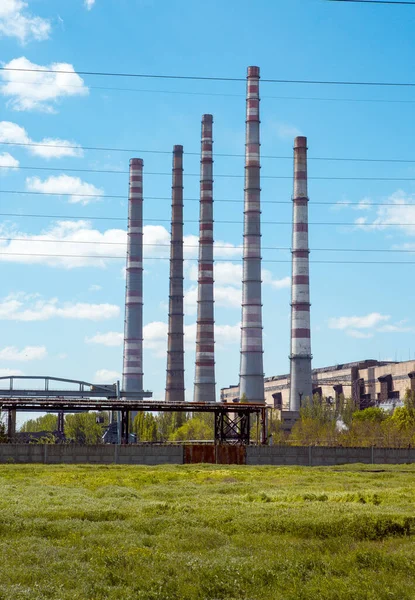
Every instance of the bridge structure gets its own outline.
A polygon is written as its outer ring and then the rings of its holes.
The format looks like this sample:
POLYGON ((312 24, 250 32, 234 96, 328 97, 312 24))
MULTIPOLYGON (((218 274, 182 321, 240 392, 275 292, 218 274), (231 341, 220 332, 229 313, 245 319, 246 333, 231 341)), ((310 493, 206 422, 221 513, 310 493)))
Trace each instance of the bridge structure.
POLYGON ((267 407, 262 404, 179 402, 152 401, 152 391, 126 392, 120 389, 119 382, 112 384, 95 384, 78 380, 39 376, 9 376, 0 378, 0 411, 8 414, 7 436, 10 441, 14 438, 16 430, 16 412, 46 412, 58 414, 58 431, 63 433, 64 413, 96 411, 118 412, 119 418, 121 443, 127 444, 129 440, 130 412, 180 412, 193 413, 208 412, 214 414, 214 438, 217 443, 249 444, 252 416, 257 416, 257 420, 261 443, 267 443, 267 407), (28 387, 28 382, 36 382, 34 387, 28 387))

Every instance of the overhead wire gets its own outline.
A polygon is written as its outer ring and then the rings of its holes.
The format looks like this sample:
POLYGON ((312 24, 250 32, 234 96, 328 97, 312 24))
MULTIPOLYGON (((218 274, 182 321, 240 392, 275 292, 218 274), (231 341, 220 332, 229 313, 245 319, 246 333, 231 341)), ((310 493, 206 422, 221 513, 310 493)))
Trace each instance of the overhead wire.
MULTIPOLYGON (((360 102, 394 104, 394 103, 403 104, 414 104, 415 100, 389 99, 353 98, 334 98, 306 96, 283 96, 261 95, 261 100, 273 100, 318 101, 341 102, 360 102)), ((170 90, 128 88, 101 86, 95 86, 87 85, 88 89, 107 91, 119 91, 145 93, 198 96, 219 97, 232 97, 245 98, 244 94, 219 93, 209 92, 197 92, 170 90)), ((42 85, 42 87, 53 87, 55 85, 37 81, 13 81, 13 85, 26 85, 31 86, 42 85)), ((60 83, 58 87, 67 88, 77 88, 84 89, 85 85, 78 85, 64 84, 60 83)))
MULTIPOLYGON (((129 171, 125 170, 97 169, 54 167, 41 167, 21 165, 12 166, 0 165, 0 169, 27 170, 37 171, 68 172, 93 173, 106 174, 128 175, 129 171)), ((308 180, 323 181, 406 181, 410 182, 415 181, 415 177, 345 177, 309 176, 308 180)), ((292 175, 261 175, 261 179, 284 180, 292 180, 292 175)), ((244 174, 215 174, 215 178, 244 178, 244 174)), ((171 172, 146 172, 145 176, 167 176, 171 177, 171 172)), ((188 177, 196 177, 200 178, 200 173, 185 173, 184 175, 188 177)))
MULTIPOLYGON (((239 77, 179 75, 132 73, 98 71, 53 69, 39 68, 17 67, 1 66, 0 71, 6 72, 23 72, 40 73, 59 74, 83 76, 118 77, 145 79, 154 79, 196 81, 239 82, 246 83, 246 77, 239 77)), ((380 82, 372 81, 328 80, 277 79, 273 78, 261 78, 262 83, 281 84, 334 85, 367 86, 394 87, 415 87, 415 82, 392 82, 384 81, 380 82)))
MULTIPOLYGON (((10 142, 0 140, 0 145, 7 145, 21 147, 37 147, 70 149, 84 151, 124 152, 142 154, 152 154, 171 155, 172 151, 166 150, 140 149, 121 148, 77 145, 59 144, 51 144, 32 142, 10 142)), ((308 156, 309 161, 369 162, 411 163, 415 163, 415 159, 366 158, 352 157, 318 157, 308 156)), ((261 159, 289 160, 293 160, 292 156, 261 155, 261 159)), ((246 154, 218 153, 215 152, 214 157, 225 157, 244 158, 246 154)), ((184 155, 200 157, 200 152, 188 151, 184 155)))
MULTIPOLYGON (((70 197, 110 199, 120 199, 127 200, 128 195, 89 194, 71 193, 47 192, 20 190, 0 190, 0 194, 11 194, 70 197)), ((339 208, 358 207, 362 209, 367 209, 378 206, 392 206, 397 207, 415 206, 415 203, 379 203, 368 201, 351 202, 345 201, 327 202, 313 201, 309 201, 309 206, 335 206, 339 208)), ((292 205, 293 200, 269 200, 261 199, 261 205, 266 204, 285 205, 283 204, 292 205)), ((244 199, 235 199, 215 198, 214 203, 231 203, 244 204, 244 199)), ((171 201, 171 197, 165 197, 145 196, 144 200, 152 200, 171 201)), ((183 202, 200 202, 200 198, 185 198, 183 202)))
MULTIPOLYGON (((5 213, 1 212, 0 216, 4 216, 24 218, 38 218, 61 219, 67 219, 71 220, 75 219, 86 220, 110 220, 127 222, 127 217, 111 217, 83 215, 74 216, 72 215, 62 215, 15 213, 5 213)), ((411 226, 415 227, 415 223, 401 223, 379 222, 374 223, 322 222, 310 222, 308 226, 350 226, 365 230, 384 227, 407 227, 411 226)), ((261 221, 261 225, 281 225, 292 226, 292 221, 261 221)), ((150 218, 145 218, 142 222, 157 223, 171 223, 170 219, 150 218)), ((216 224, 237 225, 243 225, 243 221, 227 220, 215 220, 216 224)), ((200 220, 190 219, 185 219, 184 223, 198 224, 200 220)))
MULTIPOLYGON (((94 245, 104 245, 127 246, 127 241, 124 242, 85 240, 41 239, 12 237, 0 237, 0 241, 14 241, 40 243, 57 243, 55 244, 67 243, 75 245, 81 244, 94 245)), ((414 249, 387 249, 357 248, 311 248, 309 252, 363 252, 386 253, 415 253, 415 246, 414 249)), ((214 249, 223 249, 237 251, 242 251, 242 246, 237 246, 221 245, 214 243, 214 249)), ((292 251, 291 247, 266 246, 262 246, 260 250, 292 251)), ((143 242, 143 247, 164 247, 169 248, 170 244, 155 242, 151 243, 143 242)), ((199 245, 183 243, 184 248, 198 249, 199 245)))
MULTIPOLYGON (((83 255, 36 253, 0 252, 0 262, 2 256, 40 257, 51 258, 75 258, 102 259, 100 260, 106 259, 125 260, 125 256, 105 255, 83 255)), ((415 264, 415 261, 351 261, 329 260, 310 260, 310 264, 355 264, 386 265, 390 264, 392 265, 403 264, 401 265, 415 264)), ((291 260, 280 260, 262 259, 262 263, 291 263, 291 260)), ((170 257, 144 257, 148 260, 159 260, 168 261, 170 257)), ((224 259, 215 259, 215 262, 229 262, 229 258, 224 259)), ((231 262, 242 262, 243 259, 233 258, 231 262)), ((194 261, 198 261, 198 258, 187 258, 184 260, 194 261)))

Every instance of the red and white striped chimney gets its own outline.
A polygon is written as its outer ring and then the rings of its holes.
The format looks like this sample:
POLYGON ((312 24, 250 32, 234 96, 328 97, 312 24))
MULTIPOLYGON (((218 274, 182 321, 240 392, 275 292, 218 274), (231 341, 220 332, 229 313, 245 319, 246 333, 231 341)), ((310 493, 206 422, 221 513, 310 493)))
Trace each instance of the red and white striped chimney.
POLYGON ((293 202, 292 265, 291 344, 290 411, 298 411, 306 398, 312 399, 312 388, 310 318, 309 263, 308 220, 307 153, 307 137, 295 137, 294 148, 294 179, 293 202))
POLYGON ((124 343, 123 378, 123 390, 129 392, 141 392, 143 388, 143 371, 142 367, 143 349, 143 267, 142 263, 143 255, 143 159, 133 158, 130 162, 130 173, 128 215, 127 248, 126 283, 125 314, 124 343))
POLYGON ((200 198, 199 249, 198 274, 198 298, 196 348, 196 359, 194 389, 194 402, 215 402, 215 370, 214 347, 214 320, 213 237, 213 166, 212 149, 213 143, 212 136, 213 116, 205 113, 202 118, 200 198))
POLYGON ((168 335, 166 390, 166 402, 185 402, 184 371, 184 329, 183 256, 183 146, 175 145, 173 151, 172 200, 171 234, 170 253, 170 279, 169 302, 168 335))
POLYGON ((245 175, 243 263, 241 345, 240 375, 239 388, 240 397, 251 403, 265 403, 264 387, 262 327, 261 274, 261 230, 260 187, 260 127, 259 106, 260 102, 259 93, 259 67, 253 66, 248 68, 247 81, 246 118, 245 175))

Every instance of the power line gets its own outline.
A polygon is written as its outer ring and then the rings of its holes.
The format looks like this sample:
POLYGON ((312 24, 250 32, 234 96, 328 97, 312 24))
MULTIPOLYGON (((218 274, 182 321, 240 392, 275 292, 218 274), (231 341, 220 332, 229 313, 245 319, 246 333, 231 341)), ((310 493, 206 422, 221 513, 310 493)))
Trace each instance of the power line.
MULTIPOLYGON (((84 240, 69 240, 47 239, 22 238, 14 237, 0 237, 0 241, 13 241, 39 243, 67 243, 75 245, 81 244, 94 245, 104 245, 127 246, 127 241, 123 242, 119 242, 84 240)), ((363 252, 386 253, 415 253, 415 246, 414 249, 383 249, 361 248, 312 248, 309 252, 363 252)), ((292 251, 291 247, 262 246, 260 250, 292 251)), ((232 247, 225 245, 214 244, 214 249, 238 250, 242 251, 242 246, 238 247, 232 247)), ((171 244, 166 244, 157 242, 153 243, 145 243, 141 244, 146 247, 164 247, 169 248, 171 244)), ((200 247, 196 244, 185 244, 184 242, 183 247, 186 248, 198 249, 200 247)))
MULTIPOLYGON (((27 253, 10 253, 0 252, 0 256, 44 257, 47 258, 71 258, 106 259, 125 260, 125 257, 112 255, 81 255, 59 254, 35 253, 25 254, 27 253)), ((415 264, 415 261, 359 261, 319 260, 311 260, 310 263, 315 264, 368 264, 373 265, 377 264, 382 265, 394 265, 401 264, 406 265, 411 264, 415 264)), ((291 260, 264 260, 263 258, 262 263, 291 263, 291 260)), ((169 257, 146 257, 147 260, 169 260, 169 257)), ((229 259, 215 259, 215 262, 229 262, 229 259)), ((198 258, 186 258, 186 260, 198 261, 198 258)), ((233 262, 242 262, 243 259, 233 259, 233 262)))
MULTIPOLYGON (((84 198, 119 199, 127 200, 127 194, 123 195, 89 194, 64 193, 52 192, 44 192, 20 190, 0 190, 0 194, 15 194, 28 195, 51 196, 76 197, 84 198)), ((351 207, 356 206, 369 208, 379 206, 397 206, 402 207, 411 206, 415 206, 413 203, 386 203, 364 202, 365 201, 355 202, 342 201, 334 202, 328 202, 310 201, 308 205, 312 206, 316 205, 323 206, 351 207)), ((261 204, 292 205, 293 200, 269 200, 261 199, 261 204)), ((218 199, 214 198, 214 203, 229 203, 244 204, 244 199, 218 199)), ((161 197, 145 196, 145 200, 154 200, 171 201, 171 197, 161 197)), ((200 198, 185 198, 183 202, 200 202, 200 198)))
MULTIPOLYGON (((206 76, 171 75, 127 73, 94 71, 76 71, 47 69, 43 68, 39 69, 23 68, 0 67, 0 71, 7 72, 28 72, 89 76, 116 77, 159 79, 195 81, 239 82, 246 82, 246 78, 232 77, 206 76)), ((415 87, 415 82, 379 82, 357 81, 313 80, 277 79, 270 79, 262 78, 261 83, 294 84, 331 85, 370 86, 395 87, 415 87)))
POLYGON ((402 0, 398 0, 394 1, 390 0, 328 0, 327 1, 335 2, 339 2, 362 3, 376 4, 399 5, 415 5, 414 1, 405 0, 407 1, 402 0))
MULTIPOLYGON (((271 99, 280 100, 311 101, 346 102, 360 102, 394 104, 394 103, 405 104, 414 104, 415 100, 372 99, 368 98, 364 99, 354 98, 335 98, 303 96, 279 96, 261 95, 261 100, 267 100, 271 99)), ((219 97, 230 97, 245 98, 245 94, 216 93, 202 92, 196 92, 169 90, 158 90, 131 88, 112 87, 102 86, 93 86, 89 85, 88 89, 107 91, 119 91, 143 93, 182 95, 196 96, 219 97)), ((21 81, 17 82, 13 82, 13 85, 27 85, 31 86, 42 85, 42 87, 55 87, 55 85, 42 82, 21 81)), ((84 88, 84 85, 73 85, 60 83, 58 87, 69 88, 84 88)))
MULTIPOLYGON (((16 213, 0 213, 0 216, 38 218, 62 219, 99 220, 110 220, 127 222, 127 217, 112 217, 92 216, 80 215, 76 216, 70 215, 55 215, 16 213)), ((310 222, 308 226, 349 226, 369 229, 377 227, 406 227, 411 226, 415 227, 415 223, 388 223, 384 222, 368 223, 329 222, 328 222, 310 222)), ((292 226, 292 221, 262 221, 260 225, 279 225, 292 226)), ((225 220, 216 220, 215 224, 238 225, 243 225, 243 221, 225 220)), ((147 218, 142 221, 153 223, 171 223, 170 219, 151 218, 147 218)), ((184 223, 198 224, 200 220, 185 220, 184 223)))
MULTIPOLYGON (((61 144, 50 144, 30 142, 23 143, 21 142, 12 142, 0 141, 0 145, 6 145, 22 147, 37 147, 56 148, 95 151, 118 152, 124 152, 140 154, 152 154, 171 155, 173 152, 166 150, 151 150, 105 147, 61 144)), ((314 161, 328 161, 365 162, 370 162, 411 163, 415 163, 415 159, 398 159, 339 157, 315 157, 309 156, 307 160, 314 161)), ((293 160, 292 156, 261 155, 261 159, 289 160, 293 160)), ((227 157, 244 158, 245 154, 215 153, 213 157, 227 157)), ((184 152, 185 155, 192 156, 200 156, 200 152, 184 152)))
MULTIPOLYGON (((112 170, 87 169, 77 168, 39 167, 22 165, 12 166, 0 165, 0 168, 4 169, 25 170, 62 172, 72 172, 125 175, 130 171, 112 170)), ((406 181, 410 182, 415 181, 415 177, 405 178, 407 177, 337 177, 315 176, 309 176, 308 180, 333 181, 406 181)), ((292 175, 283 176, 271 175, 262 175, 261 179, 290 180, 294 179, 292 175)), ((244 178, 244 174, 215 174, 215 178, 244 178)), ((145 172, 145 176, 167 176, 171 177, 171 172, 145 172)), ((200 177, 200 173, 184 173, 185 176, 192 177, 200 177)))

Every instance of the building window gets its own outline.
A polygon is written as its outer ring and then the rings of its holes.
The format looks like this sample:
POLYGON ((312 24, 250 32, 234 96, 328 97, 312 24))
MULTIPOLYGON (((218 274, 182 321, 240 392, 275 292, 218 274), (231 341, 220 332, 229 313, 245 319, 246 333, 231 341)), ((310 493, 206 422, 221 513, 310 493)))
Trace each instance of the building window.
POLYGON ((274 409, 282 410, 282 394, 283 393, 280 392, 272 394, 273 400, 273 405, 274 409))

